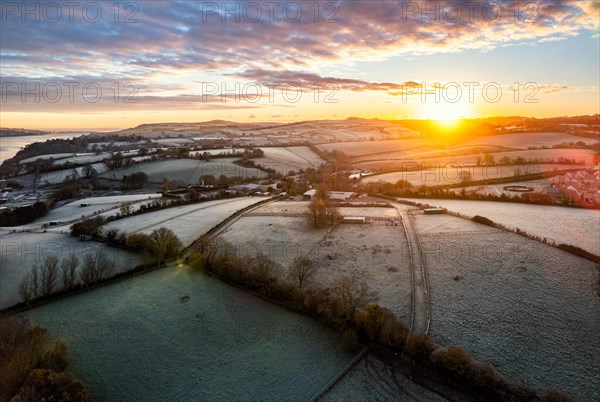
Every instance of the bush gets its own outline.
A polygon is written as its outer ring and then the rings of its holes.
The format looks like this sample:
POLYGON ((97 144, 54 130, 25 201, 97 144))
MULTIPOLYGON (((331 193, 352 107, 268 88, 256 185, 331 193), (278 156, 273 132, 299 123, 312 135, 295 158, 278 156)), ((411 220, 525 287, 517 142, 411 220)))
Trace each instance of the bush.
POLYGON ((495 223, 491 220, 487 218, 482 216, 477 215, 472 218, 472 221, 486 225, 494 227, 496 226, 495 223))
POLYGON ((45 328, 37 326, 32 327, 27 320, 11 317, 0 317, 0 400, 17 402, 34 401, 88 401, 88 395, 85 385, 70 373, 64 371, 68 364, 68 349, 65 341, 57 340, 52 344, 45 328))
POLYGON ((436 348, 435 344, 429 336, 425 334, 421 333, 416 333, 410 335, 407 340, 406 352, 417 364, 426 365, 430 361, 430 357, 436 348))
POLYGON ((473 358, 459 346, 450 346, 447 348, 440 348, 436 350, 431 354, 430 359, 431 363, 452 378, 459 379, 465 375, 468 371, 473 358))
POLYGON ((358 337, 357 333, 353 329, 347 328, 343 330, 341 335, 342 341, 342 345, 345 350, 349 352, 355 351, 359 347, 358 337))
POLYGON ((101 216, 98 216, 93 218, 82 220, 84 221, 77 222, 71 226, 71 235, 77 237, 83 235, 98 236, 99 232, 99 228, 105 223, 105 218, 101 216))

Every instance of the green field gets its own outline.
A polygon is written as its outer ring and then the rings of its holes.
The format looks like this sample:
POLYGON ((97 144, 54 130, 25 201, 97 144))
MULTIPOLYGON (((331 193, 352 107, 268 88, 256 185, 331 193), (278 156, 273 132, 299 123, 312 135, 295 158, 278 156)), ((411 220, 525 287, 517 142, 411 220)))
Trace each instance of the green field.
POLYGON ((87 383, 93 400, 110 401, 191 401, 270 400, 307 401, 342 370, 353 356, 343 351, 337 333, 308 318, 287 311, 183 266, 156 271, 31 310, 25 314, 28 320, 48 326, 51 336, 65 338, 70 346, 72 370, 87 383))

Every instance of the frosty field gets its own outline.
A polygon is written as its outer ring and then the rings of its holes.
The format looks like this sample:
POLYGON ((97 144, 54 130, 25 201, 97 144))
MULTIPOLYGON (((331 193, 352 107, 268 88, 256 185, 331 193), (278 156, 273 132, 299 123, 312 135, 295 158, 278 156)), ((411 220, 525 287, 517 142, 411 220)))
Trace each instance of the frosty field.
POLYGON ((316 168, 321 164, 326 162, 316 154, 308 147, 300 146, 302 147, 265 147, 261 148, 264 153, 264 156, 260 158, 255 158, 256 162, 266 167, 275 169, 283 174, 286 174, 291 171, 297 172, 301 169, 304 170, 308 168, 316 168))
POLYGON ((494 179, 514 177, 516 175, 526 175, 544 173, 551 175, 553 171, 560 170, 581 168, 581 166, 573 165, 545 164, 490 166, 460 166, 456 164, 450 164, 444 166, 416 171, 395 172, 369 176, 361 180, 365 183, 386 182, 395 183, 399 180, 406 180, 412 185, 417 188, 422 185, 430 186, 453 185, 462 183, 461 174, 468 173, 471 181, 494 180, 494 179))
POLYGON ((155 229, 165 227, 172 230, 186 246, 190 244, 213 227, 237 211, 262 200, 254 197, 245 197, 233 199, 209 201, 190 205, 180 206, 129 217, 110 222, 102 227, 103 233, 115 228, 121 232, 134 233, 140 232, 149 234, 155 229))
POLYGON ((51 336, 64 337, 69 345, 71 368, 88 386, 93 400, 127 401, 224 400, 308 400, 330 381, 354 357, 342 350, 337 333, 322 326, 313 320, 287 311, 223 284, 212 278, 183 267, 156 271, 31 310, 25 314, 30 321, 48 326, 51 336), (183 303, 183 296, 190 298, 183 303))
POLYGON ((369 401, 373 400, 407 402, 415 401, 420 402, 443 402, 448 400, 439 395, 409 380, 401 373, 394 372, 380 360, 368 354, 317 401, 325 402, 348 401, 369 401))
POLYGON ((161 194, 138 194, 134 195, 111 196, 103 197, 93 197, 80 199, 68 203, 52 210, 45 216, 35 221, 33 224, 41 224, 54 221, 57 222, 66 221, 70 221, 79 217, 83 216, 87 217, 110 209, 117 208, 124 203, 132 203, 136 204, 145 201, 163 197, 161 194), (85 203, 87 206, 80 206, 85 203))
POLYGON ((125 176, 140 172, 146 173, 150 182, 160 183, 166 177, 171 180, 178 180, 190 184, 198 184, 200 176, 207 175, 214 175, 217 179, 222 175, 229 177, 240 176, 246 178, 256 177, 261 178, 267 174, 255 168, 246 168, 232 163, 236 158, 220 158, 209 161, 201 161, 190 159, 177 159, 143 163, 135 166, 103 173, 101 177, 108 179, 121 180, 125 176))
POLYGON ((275 216, 244 216, 220 233, 224 239, 233 245, 235 252, 241 257, 255 257, 259 252, 272 258, 286 269, 296 256, 306 254, 315 251, 315 247, 327 229, 314 229, 310 227, 304 218, 275 216))
MULTIPOLYGON (((509 377, 522 380, 537 388, 557 387, 581 401, 597 401, 600 397, 600 339, 596 334, 600 333, 600 303, 594 289, 597 273, 593 263, 544 244, 507 232, 483 227, 480 231, 422 233, 423 249, 426 256, 431 292, 431 333, 437 341, 446 345, 456 344, 463 347, 480 360, 492 363, 509 377)), ((418 218, 420 228, 434 226, 429 221, 440 221, 437 216, 422 216, 418 218)), ((446 227, 460 224, 461 218, 443 217, 446 227)))
POLYGON ((347 276, 354 278, 359 283, 364 282, 368 284, 370 291, 374 293, 380 305, 389 308, 401 321, 410 326, 411 318, 411 278, 410 263, 405 235, 402 226, 392 226, 388 223, 379 222, 378 224, 340 224, 322 239, 317 248, 316 259, 317 272, 314 279, 316 286, 327 287, 340 278, 347 276))
POLYGON ((596 254, 600 254, 600 237, 598 233, 600 221, 600 211, 566 207, 533 205, 510 203, 475 201, 426 199, 428 200, 411 199, 415 201, 441 207, 470 217, 480 215, 511 228, 519 228, 531 234, 557 242, 574 245, 596 254))
POLYGON ((84 255, 92 255, 99 251, 103 252, 113 262, 115 272, 125 271, 135 267, 140 262, 140 258, 137 254, 120 249, 113 248, 102 243, 92 242, 83 242, 68 235, 56 233, 31 233, 23 232, 2 237, 0 244, 0 308, 4 308, 19 302, 18 287, 24 277, 31 269, 33 265, 42 263, 46 256, 54 255, 61 259, 74 255, 79 259, 80 269, 84 255))

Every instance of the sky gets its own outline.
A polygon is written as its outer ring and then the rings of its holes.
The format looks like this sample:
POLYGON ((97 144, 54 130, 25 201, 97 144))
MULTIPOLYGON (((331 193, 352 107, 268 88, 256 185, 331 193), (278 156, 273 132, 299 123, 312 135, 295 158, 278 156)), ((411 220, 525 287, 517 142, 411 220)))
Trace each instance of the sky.
POLYGON ((130 127, 146 123, 206 121, 216 119, 239 121, 291 121, 356 117, 390 119, 424 118, 450 121, 463 117, 511 115, 542 117, 600 113, 600 4, 599 0, 479 1, 386 1, 339 0, 335 1, 88 1, 0 1, 0 127, 64 130, 106 130, 130 127))

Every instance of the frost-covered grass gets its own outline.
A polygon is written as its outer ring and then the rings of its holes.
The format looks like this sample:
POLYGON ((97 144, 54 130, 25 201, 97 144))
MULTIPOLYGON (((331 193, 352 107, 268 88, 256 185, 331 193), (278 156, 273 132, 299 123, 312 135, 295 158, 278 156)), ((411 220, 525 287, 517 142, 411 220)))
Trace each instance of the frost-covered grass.
POLYGON ((289 312, 232 287, 223 284, 212 278, 184 267, 163 269, 97 289, 28 311, 25 315, 30 321, 47 326, 51 337, 63 337, 69 345, 70 369, 86 383, 94 400, 119 401, 227 401, 274 400, 307 401, 330 381, 354 357, 342 350, 340 336, 311 319, 289 312), (182 302, 184 296, 190 298, 182 302))
POLYGON ((282 174, 286 174, 292 171, 298 172, 300 169, 304 170, 308 168, 316 168, 321 164, 326 162, 316 154, 309 148, 304 146, 298 147, 267 147, 261 148, 265 154, 262 158, 255 158, 256 162, 266 167, 274 169, 282 174))
POLYGON ((24 164, 36 161, 37 160, 42 160, 53 159, 57 160, 65 158, 80 156, 91 155, 95 155, 92 153, 58 153, 56 154, 49 154, 39 155, 24 159, 19 162, 20 164, 24 164))
POLYGON ((243 152, 243 149, 235 148, 223 148, 219 149, 208 149, 195 151, 191 151, 189 154, 190 156, 195 157, 202 154, 207 153, 210 155, 218 155, 225 154, 238 153, 243 152))
MULTIPOLYGON (((268 214, 296 214, 305 213, 310 203, 309 201, 279 201, 263 205, 254 211, 257 214, 263 213, 268 214)), ((395 208, 383 207, 365 207, 357 206, 347 207, 345 206, 337 208, 341 215, 346 216, 384 217, 397 217, 398 213, 395 208)))
MULTIPOLYGON (((507 186, 513 186, 517 185, 530 187, 537 193, 542 193, 545 188, 550 187, 552 183, 550 179, 539 179, 541 180, 536 180, 516 182, 492 185, 470 186, 464 188, 467 193, 474 192, 478 194, 491 194, 497 196, 504 194, 508 196, 519 196, 521 193, 502 189, 507 186)), ((453 189, 454 192, 458 193, 462 192, 462 188, 453 189)))
POLYGON ((140 261, 139 255, 124 250, 113 248, 102 243, 94 242, 83 242, 69 235, 49 232, 45 233, 28 233, 24 232, 2 237, 0 244, 0 308, 8 307, 19 302, 18 287, 26 273, 30 271, 33 265, 42 263, 46 256, 55 255, 60 259, 68 257, 73 254, 77 256, 81 266, 83 255, 94 254, 97 250, 101 251, 114 262, 115 272, 126 271, 136 266, 140 261))
MULTIPOLYGON (((510 377, 522 380, 537 388, 556 387, 583 401, 596 401, 600 399, 600 323, 600 303, 594 289, 597 273, 593 263, 544 244, 510 233, 486 228, 485 232, 426 234, 421 235, 429 275, 431 299, 431 331, 435 339, 443 344, 454 344, 462 346, 480 360, 492 363, 510 377)), ((439 221, 437 216, 421 216, 418 221, 419 228, 434 226, 426 221, 439 221)), ((459 218, 443 217, 448 220, 464 221, 459 218)))
MULTIPOLYGON (((84 172, 85 166, 74 168, 70 168, 41 173, 37 181, 37 185, 44 185, 59 184, 63 182, 67 176, 77 179, 86 177, 84 172)), ((33 185, 33 182, 35 178, 34 174, 30 173, 25 175, 15 177, 15 180, 19 181, 29 186, 33 185)), ((105 163, 100 162, 89 165, 96 170, 97 173, 102 173, 107 171, 108 169, 105 163)))
POLYGON ((471 181, 493 180, 495 179, 512 177, 520 175, 525 175, 536 174, 558 170, 581 168, 581 166, 573 165, 545 164, 490 166, 458 166, 455 164, 449 164, 436 168, 426 169, 418 171, 397 172, 387 173, 379 175, 369 176, 362 180, 364 183, 385 182, 395 183, 399 180, 406 180, 412 185, 417 188, 422 185, 434 186, 458 184, 462 183, 462 174, 468 173, 471 181))
POLYGON ((319 144, 320 149, 330 152, 336 150, 343 152, 353 157, 357 157, 367 155, 383 154, 395 151, 420 149, 424 149, 424 147, 429 147, 431 142, 429 139, 405 139, 401 140, 348 142, 319 144))
POLYGON ((221 158, 209 161, 201 161, 190 159, 178 159, 149 162, 144 163, 130 167, 106 172, 99 176, 109 179, 120 180, 125 176, 140 172, 144 172, 148 175, 149 181, 159 183, 165 178, 182 181, 189 184, 198 184, 200 176, 207 175, 214 175, 217 179, 222 175, 229 177, 239 176, 245 178, 257 177, 261 178, 265 176, 264 172, 254 168, 247 168, 234 164, 235 158, 221 158))
POLYGON ((446 399, 413 382, 400 372, 395 372, 383 362, 375 357, 368 354, 360 361, 342 378, 318 400, 326 402, 347 401, 373 401, 424 402, 442 402, 446 399))
POLYGON ((119 207, 124 203, 135 203, 146 200, 150 200, 163 197, 161 194, 136 194, 132 195, 111 196, 103 197, 94 197, 79 199, 66 204, 52 210, 45 216, 37 220, 32 224, 41 224, 54 221, 57 222, 66 221, 70 221, 79 217, 83 216, 87 217, 107 210, 119 207), (82 207, 81 204, 86 204, 87 206, 82 207))
POLYGON ((349 276, 360 282, 365 282, 376 296, 380 305, 389 308, 401 321, 410 326, 411 308, 411 288, 410 263, 405 235, 402 227, 379 223, 380 224, 340 224, 330 233, 323 238, 316 249, 316 258, 317 272, 314 283, 321 287, 328 287, 336 280, 342 277, 349 276))
POLYGON ((468 140, 462 143, 463 146, 472 145, 476 146, 489 145, 494 145, 512 148, 525 149, 532 147, 551 146, 567 142, 577 142, 581 141, 588 144, 592 144, 597 142, 597 140, 581 137, 559 132, 549 132, 539 133, 536 132, 532 133, 520 133, 496 135, 479 137, 468 140))
POLYGON ((166 145, 177 145, 194 143, 194 141, 190 139, 184 138, 166 138, 162 139, 154 139, 153 142, 156 143, 166 145))
POLYGON ((511 228, 519 228, 528 233, 560 243, 575 245, 595 254, 600 254, 600 238, 599 234, 600 218, 600 211, 566 207, 533 205, 510 203, 457 200, 420 199, 411 199, 415 201, 446 208, 451 211, 457 212, 469 217, 480 215, 511 228))
MULTIPOLYGON (((278 263, 287 268, 296 256, 308 254, 317 244, 327 229, 314 229, 310 227, 304 218, 269 216, 245 216, 238 220, 232 225, 225 229, 221 234, 224 239, 233 245, 234 249, 238 256, 251 258, 261 253, 272 258, 278 263)), ((311 252, 310 257, 315 256, 311 252)))
POLYGON ((62 165, 67 163, 78 164, 89 164, 99 162, 105 159, 110 159, 113 153, 109 152, 104 152, 106 153, 101 153, 97 155, 95 153, 89 154, 78 154, 75 156, 60 159, 53 162, 54 166, 62 165))
POLYGON ((155 229, 162 227, 170 229, 177 235, 184 245, 188 245, 219 223, 237 211, 255 203, 261 200, 253 197, 244 197, 227 200, 218 200, 170 208, 129 217, 110 222, 102 227, 104 232, 113 229, 129 233, 150 233, 155 229))

